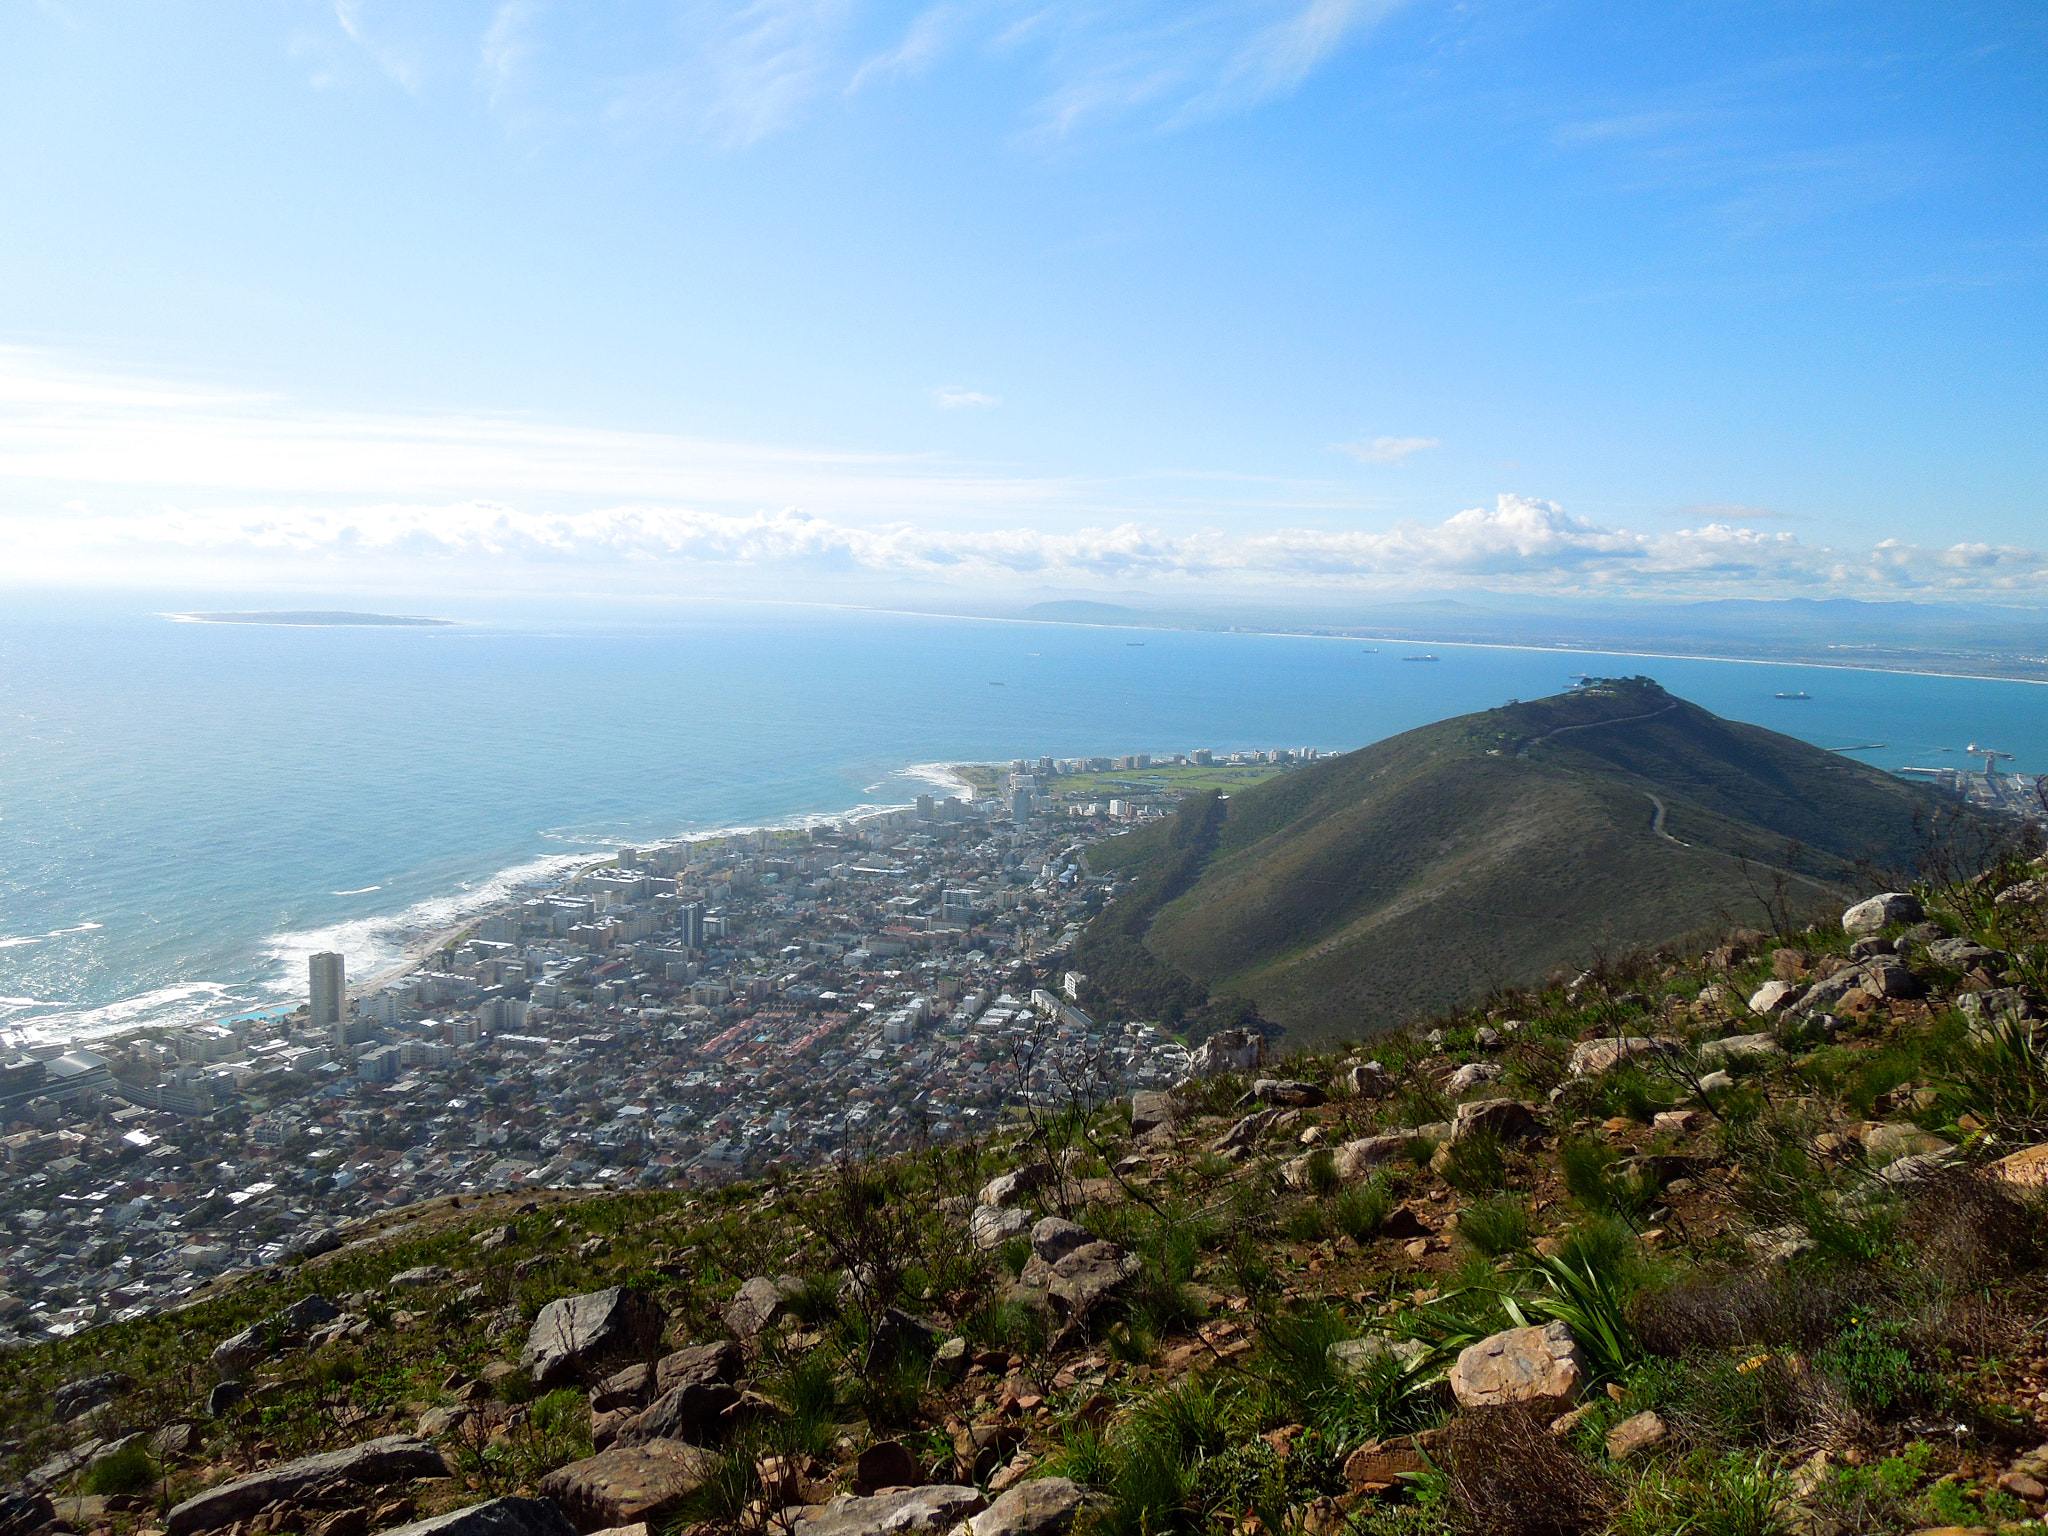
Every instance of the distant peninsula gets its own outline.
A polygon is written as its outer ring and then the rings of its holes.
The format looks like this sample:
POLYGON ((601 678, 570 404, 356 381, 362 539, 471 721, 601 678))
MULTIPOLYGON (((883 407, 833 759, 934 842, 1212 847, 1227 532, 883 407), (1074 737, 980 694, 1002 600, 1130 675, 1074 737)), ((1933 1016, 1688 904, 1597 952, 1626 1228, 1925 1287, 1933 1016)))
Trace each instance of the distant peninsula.
POLYGON ((455 621, 423 616, 403 616, 341 611, 246 611, 242 612, 203 612, 175 613, 164 615, 174 622, 304 626, 409 627, 450 627, 455 621))

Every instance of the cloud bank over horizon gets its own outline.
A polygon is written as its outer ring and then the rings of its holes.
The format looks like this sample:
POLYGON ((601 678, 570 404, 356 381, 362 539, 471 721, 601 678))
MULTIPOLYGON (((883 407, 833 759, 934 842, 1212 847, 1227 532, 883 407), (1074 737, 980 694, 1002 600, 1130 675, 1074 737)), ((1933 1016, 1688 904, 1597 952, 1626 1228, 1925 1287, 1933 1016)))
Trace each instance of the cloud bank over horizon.
MULTIPOLYGON (((636 592, 696 579, 768 594, 793 588, 858 601, 883 585, 972 589, 978 596, 1044 586, 1153 591, 1184 601, 1258 594, 1267 599, 1470 587, 1565 596, 1894 596, 2023 602, 2048 599, 2048 552, 1970 540, 1934 548, 1891 537, 1854 550, 1813 543, 1728 507, 1678 530, 1643 531, 1578 515, 1549 499, 1513 491, 1443 517, 1390 520, 1330 485, 1250 478, 1197 469, 1142 478, 1033 475, 938 455, 782 448, 486 416, 318 413, 263 396, 59 366, 36 353, 0 351, 0 562, 16 581, 84 585, 196 580, 217 586, 432 587, 477 579, 507 590, 544 588, 570 572, 584 589, 636 592)), ((1433 440, 1384 437, 1374 445, 1391 465, 1433 440)))

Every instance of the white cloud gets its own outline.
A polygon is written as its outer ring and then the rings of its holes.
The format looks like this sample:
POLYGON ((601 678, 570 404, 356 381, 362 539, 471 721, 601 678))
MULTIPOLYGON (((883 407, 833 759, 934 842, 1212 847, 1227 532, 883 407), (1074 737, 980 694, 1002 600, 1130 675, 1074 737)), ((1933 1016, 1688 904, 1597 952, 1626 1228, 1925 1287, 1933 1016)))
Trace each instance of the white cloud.
POLYGON ((1441 447, 1441 439, 1433 438, 1380 436, 1368 442, 1337 444, 1337 448, 1362 463, 1385 464, 1401 464, 1414 453, 1441 447))
POLYGON ((948 410, 979 407, 994 407, 1001 403, 1000 397, 956 386, 942 386, 932 391, 934 402, 940 409, 948 410))
MULTIPOLYGON (((1368 528, 1325 487, 1212 473, 1089 479, 1008 472, 931 455, 805 449, 572 427, 501 415, 375 416, 303 411, 273 397, 60 367, 39 353, 0 349, 0 558, 13 581, 196 580, 212 585, 352 577, 368 583, 439 581, 491 572, 512 585, 571 567, 596 586, 625 589, 705 576, 751 581, 1129 584, 1184 590, 1366 590, 1476 584, 1521 591, 1768 594, 1883 591, 1969 596, 2048 596, 2048 553, 1969 541, 1934 550, 1892 539, 1860 552, 1818 546, 1730 515, 1659 533, 1601 524, 1541 499, 1512 495, 1441 518, 1368 528)), ((1383 439, 1364 448, 1391 463, 1432 440, 1383 439)), ((939 404, 995 403, 956 386, 934 393, 939 404)))

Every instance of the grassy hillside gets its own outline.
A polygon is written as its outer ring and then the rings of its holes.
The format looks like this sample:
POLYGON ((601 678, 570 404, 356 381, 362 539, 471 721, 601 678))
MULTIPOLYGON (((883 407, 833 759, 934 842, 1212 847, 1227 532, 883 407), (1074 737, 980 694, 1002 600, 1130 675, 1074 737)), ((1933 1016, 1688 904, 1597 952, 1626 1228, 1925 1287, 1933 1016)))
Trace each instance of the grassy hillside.
POLYGON ((1105 934, 1141 935, 1147 953, 1167 970, 1211 991, 1254 999, 1263 1015, 1305 1041, 1365 1033, 1455 1006, 1497 986, 1536 982, 1548 968, 1737 924, 1771 927, 1865 886, 1868 869, 1909 870, 1938 803, 1927 790, 1779 734, 1717 718, 1641 679, 1444 721, 1232 795, 1193 879, 1174 822, 1152 827, 1093 853, 1095 867, 1128 872, 1137 884, 1101 918, 1081 958, 1100 985, 1098 1007, 1139 1011, 1159 993, 1119 996, 1119 977, 1143 966, 1118 959, 1105 934), (1151 877, 1170 863, 1173 894, 1151 877))
POLYGON ((715 1190, 488 1197, 394 1211, 338 1252, 221 1281, 187 1308, 0 1355, 0 1528, 13 1536, 432 1536, 413 1523, 508 1495, 541 1500, 465 1528, 565 1533, 551 1500, 586 1534, 645 1519, 652 1536, 939 1533, 987 1500, 983 1536, 1827 1536, 2041 1531, 2048 1506, 2048 1203, 2046 862, 2008 857, 1986 879, 1923 891, 1929 917, 1852 941, 1834 915, 1778 942, 1734 942, 1438 1018, 1437 1029, 1273 1064, 1283 1081, 1225 1075, 1162 1093, 1041 1105, 982 1140, 715 1190), (543 1383, 516 1362, 563 1297, 619 1285, 648 1324, 543 1383), (389 1470, 271 1481, 235 1515, 223 1496, 299 1457, 413 1432, 430 1441, 389 1470), (217 1349, 248 1326, 235 1395, 215 1390, 217 1349), (342 1309, 316 1332, 282 1322, 317 1295, 342 1309), (1773 979, 1796 991, 1790 1007, 1753 1012, 1773 979), (1487 1374, 1511 1350, 1530 1372, 1487 1374))

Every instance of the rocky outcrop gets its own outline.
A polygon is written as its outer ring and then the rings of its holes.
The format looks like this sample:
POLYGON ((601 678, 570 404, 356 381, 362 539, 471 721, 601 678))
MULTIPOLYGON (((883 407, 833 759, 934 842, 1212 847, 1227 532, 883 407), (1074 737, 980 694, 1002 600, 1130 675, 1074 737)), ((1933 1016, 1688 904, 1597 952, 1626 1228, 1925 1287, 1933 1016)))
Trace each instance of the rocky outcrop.
POLYGON ((1031 1222, 1030 1214, 1021 1208, 980 1205, 970 1215, 968 1230, 970 1240, 977 1248, 994 1249, 1028 1232, 1031 1222))
POLYGON ((1319 1106, 1327 1101, 1327 1093, 1317 1085, 1303 1080, 1266 1079, 1255 1080, 1250 1091, 1252 1097, 1263 1104, 1295 1108, 1310 1108, 1319 1106))
POLYGON ((542 1494, 556 1503, 580 1532, 591 1532, 642 1521, 657 1525, 719 1469, 720 1456, 701 1447, 664 1439, 633 1445, 619 1445, 548 1473, 539 1483, 542 1494))
POLYGON ((1626 1063, 1648 1056, 1671 1056, 1680 1054, 1684 1049, 1683 1042, 1667 1037, 1608 1036, 1582 1042, 1575 1047, 1569 1060, 1569 1069, 1573 1077, 1583 1078, 1600 1076, 1626 1063))
POLYGON ((1736 1062, 1745 1062, 1783 1054, 1782 1049, 1774 1037, 1766 1032, 1725 1037, 1701 1043, 1697 1050, 1698 1060, 1710 1066, 1717 1067, 1736 1062))
POLYGON ((1229 1072, 1241 1073, 1255 1070, 1264 1059, 1263 1038, 1254 1032, 1239 1030, 1221 1030, 1210 1035, 1195 1052, 1190 1063, 1191 1077, 1203 1079, 1229 1072))
POLYGON ((1773 980, 1764 983, 1747 999, 1747 1008, 1754 1013, 1768 1015, 1786 1009, 1800 994, 1803 988, 1791 980, 1773 980))
POLYGON ((1081 1225, 1058 1217, 1047 1216, 1036 1223, 1031 1230, 1032 1252, 1047 1265, 1054 1265, 1076 1249, 1095 1240, 1094 1235, 1081 1225))
POLYGON ((937 1484, 868 1497, 841 1496, 822 1506, 795 1511, 791 1536, 920 1536, 948 1531, 955 1525, 987 1507, 978 1490, 963 1485, 937 1484))
POLYGON ((446 1476, 448 1469, 440 1451, 417 1437, 394 1435, 268 1468, 202 1492, 171 1509, 164 1525, 169 1536, 220 1529, 246 1519, 272 1503, 293 1501, 338 1481, 370 1487, 418 1478, 446 1476))
POLYGON ((1457 1107, 1450 1138, 1453 1143, 1463 1142, 1477 1136, 1489 1135, 1503 1142, 1514 1142, 1542 1132, 1542 1118, 1535 1106, 1508 1097, 1470 1102, 1457 1107))
POLYGON ((1926 916, 1919 899, 1908 892, 1885 892, 1849 907, 1842 915, 1841 923, 1844 931, 1853 935, 1872 935, 1894 925, 1918 922, 1926 916))
POLYGON ((793 1276, 783 1276, 773 1279, 757 1276, 745 1281, 723 1311, 723 1319, 728 1329, 740 1340, 749 1341, 782 1316, 788 1299, 801 1291, 801 1283, 793 1276))
POLYGON ((552 1500, 502 1497, 407 1524, 385 1532, 381 1536, 575 1536, 576 1528, 552 1500))
POLYGON ((222 1381, 239 1380, 280 1349, 302 1341, 307 1332, 342 1316, 341 1308, 325 1296, 309 1294, 269 1318, 248 1327, 224 1340, 212 1351, 211 1364, 222 1381))
POLYGON ((1078 1485, 1065 1477, 1044 1477, 1018 1483, 1002 1494, 991 1506, 966 1522, 971 1536, 1063 1536, 1090 1501, 1090 1495, 1078 1485))
POLYGON ((1042 1162, 1025 1165, 990 1179, 977 1194, 977 1206, 1002 1209, 1023 1205, 1034 1193, 1053 1182, 1054 1171, 1050 1165, 1042 1162))
POLYGON ((1472 1062, 1461 1066, 1453 1072, 1446 1086, 1448 1092, 1454 1095, 1464 1093, 1495 1081, 1501 1076, 1503 1069, 1497 1062, 1472 1062))
POLYGON ((1131 1132, 1134 1137, 1141 1137, 1155 1131, 1172 1128, 1177 1118, 1170 1093, 1156 1090, 1137 1090, 1131 1094, 1131 1132))
POLYGON ((1343 1144, 1337 1151, 1335 1159, 1337 1171, 1342 1178, 1355 1181, 1367 1177, 1372 1169, 1403 1156, 1410 1137, 1405 1134, 1384 1134, 1357 1139, 1343 1144))
POLYGON ((651 1297, 619 1285, 604 1290, 558 1299, 544 1307, 531 1328, 519 1365, 530 1370, 535 1384, 544 1388, 555 1386, 604 1361, 636 1353, 646 1353, 659 1338, 666 1318, 651 1297))
POLYGON ((1398 1083, 1380 1062, 1374 1060, 1354 1065, 1345 1076, 1345 1082, 1352 1096, 1366 1098, 1381 1098, 1395 1091, 1398 1083))
POLYGON ((1508 1330, 1488 1337, 1463 1350, 1449 1373, 1449 1384, 1458 1403, 1467 1409, 1531 1404, 1568 1406, 1587 1377, 1586 1362, 1566 1324, 1554 1321, 1545 1325, 1508 1330))
POLYGON ((108 1372, 77 1379, 58 1388, 51 1396, 51 1415, 59 1422, 68 1422, 134 1388, 133 1378, 122 1372, 108 1372))

